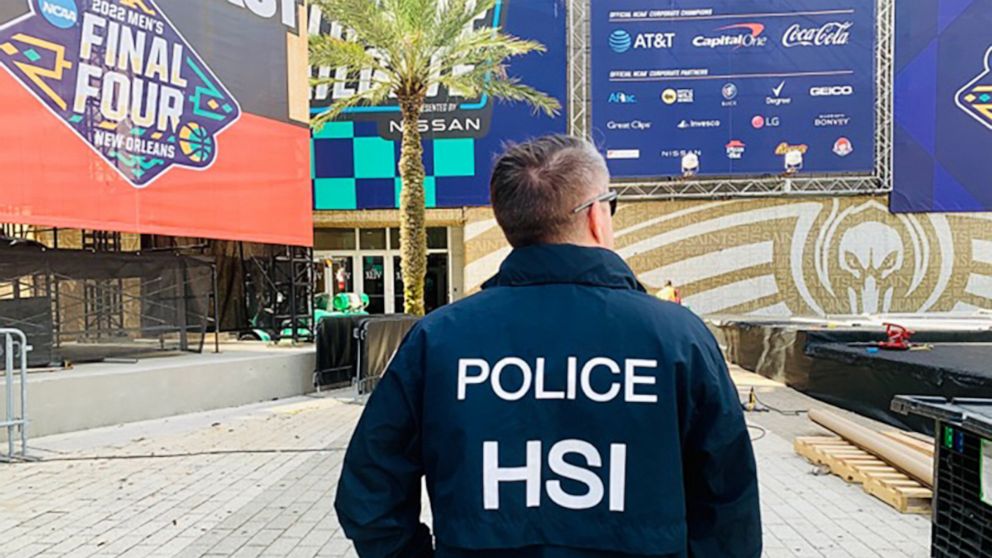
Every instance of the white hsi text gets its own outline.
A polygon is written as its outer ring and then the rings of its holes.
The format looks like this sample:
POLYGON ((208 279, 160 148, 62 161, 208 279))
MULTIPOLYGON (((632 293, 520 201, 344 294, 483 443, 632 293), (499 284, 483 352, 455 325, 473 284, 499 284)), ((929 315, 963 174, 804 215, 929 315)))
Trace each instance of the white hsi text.
MULTIPOLYGON (((602 456, 595 446, 585 441, 574 439, 566 439, 553 444, 548 451, 548 467, 553 475, 583 484, 585 488, 584 493, 572 494, 563 489, 561 480, 554 479, 543 482, 543 488, 552 502, 566 509, 577 510, 591 509, 599 505, 607 498, 610 512, 621 512, 625 511, 625 483, 627 446, 623 444, 610 444, 606 483, 593 469, 601 469, 603 465, 602 456), (566 461, 565 456, 571 454, 581 456, 588 468, 575 465, 576 460, 566 461)), ((500 463, 500 442, 486 441, 483 445, 483 504, 485 510, 500 510, 500 484, 524 483, 526 508, 541 507, 543 447, 541 441, 526 441, 526 463, 521 466, 512 466, 500 463)))
POLYGON ((554 386, 549 385, 548 377, 560 378, 562 374, 549 370, 545 358, 536 358, 533 363, 517 357, 506 357, 491 365, 488 361, 482 359, 464 358, 458 360, 457 389, 457 400, 462 401, 467 400, 470 391, 489 388, 498 397, 506 401, 517 401, 529 396, 537 400, 576 400, 580 395, 591 402, 607 403, 620 398, 627 403, 658 403, 658 394, 648 392, 656 383, 656 377, 653 372, 659 366, 656 360, 626 359, 619 363, 612 359, 604 357, 593 358, 581 364, 576 357, 567 357, 564 381, 554 386), (609 387, 604 389, 603 380, 595 381, 598 376, 608 378, 609 387))

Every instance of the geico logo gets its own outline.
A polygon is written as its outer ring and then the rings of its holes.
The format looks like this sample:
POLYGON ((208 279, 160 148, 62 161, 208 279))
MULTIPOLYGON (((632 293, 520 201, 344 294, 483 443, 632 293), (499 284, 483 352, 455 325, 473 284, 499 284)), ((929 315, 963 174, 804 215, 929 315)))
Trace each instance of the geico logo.
POLYGON ((620 398, 627 403, 657 403, 658 396, 653 387, 656 382, 655 371, 658 365, 657 360, 627 359, 619 362, 606 357, 592 358, 581 365, 576 357, 569 357, 565 363, 565 373, 554 369, 546 376, 546 359, 542 357, 529 362, 517 357, 506 357, 492 364, 482 359, 465 358, 458 361, 457 387, 457 399, 462 402, 468 398, 470 386, 487 386, 483 393, 507 401, 518 401, 528 396, 536 400, 576 400, 580 395, 590 402, 607 403, 620 398), (546 378, 561 378, 565 381, 553 386, 546 382, 546 378))
MULTIPOLYGON (((563 508, 574 510, 592 509, 600 505, 606 496, 609 512, 623 512, 625 508, 627 444, 615 443, 609 445, 609 460, 606 464, 606 482, 595 470, 604 468, 603 457, 598 449, 588 442, 576 439, 566 439, 555 443, 547 450, 547 470, 555 477, 542 483, 544 446, 540 440, 525 441, 526 461, 522 466, 515 462, 500 464, 500 441, 484 441, 482 456, 483 503, 486 510, 500 510, 500 484, 524 483, 526 497, 525 506, 529 508, 540 507, 542 503, 541 491, 543 487, 551 502, 563 508), (565 490, 560 479, 570 480, 571 486, 584 485, 584 491, 565 490), (577 463, 584 462, 584 466, 577 463)), ((514 448, 511 454, 517 454, 520 448, 514 448)))
POLYGON ((830 86, 812 87, 810 90, 810 95, 814 97, 837 96, 849 96, 853 94, 854 90, 853 86, 846 85, 844 86, 830 86))
POLYGON ((637 35, 634 44, 634 49, 643 49, 647 48, 662 49, 672 48, 674 43, 675 33, 642 33, 637 35))
POLYGON ((652 127, 652 123, 636 120, 629 122, 619 122, 611 121, 607 123, 607 128, 611 130, 637 130, 639 131, 648 130, 652 127))

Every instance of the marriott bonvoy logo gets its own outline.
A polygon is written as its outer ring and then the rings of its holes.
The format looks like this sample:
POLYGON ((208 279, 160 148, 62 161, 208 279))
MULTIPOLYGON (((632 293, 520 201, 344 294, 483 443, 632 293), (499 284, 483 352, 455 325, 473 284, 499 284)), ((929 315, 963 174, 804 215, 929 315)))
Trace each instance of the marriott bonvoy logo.
POLYGON ((217 136, 240 118, 241 110, 236 100, 199 57, 152 0, 30 0, 31 13, 0 26, 0 64, 134 187, 144 188, 175 166, 201 170, 210 167, 218 156, 217 136))

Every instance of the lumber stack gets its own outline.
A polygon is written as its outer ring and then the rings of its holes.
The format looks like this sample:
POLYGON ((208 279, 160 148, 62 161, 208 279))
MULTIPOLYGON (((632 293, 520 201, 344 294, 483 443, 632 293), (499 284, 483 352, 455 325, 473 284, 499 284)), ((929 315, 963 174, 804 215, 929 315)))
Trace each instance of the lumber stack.
POLYGON ((865 491, 903 513, 929 514, 931 509, 932 487, 933 442, 907 433, 896 431, 878 432, 861 426, 829 413, 815 411, 810 413, 810 418, 838 435, 801 437, 795 439, 794 450, 813 464, 824 467, 847 482, 861 485, 865 491))

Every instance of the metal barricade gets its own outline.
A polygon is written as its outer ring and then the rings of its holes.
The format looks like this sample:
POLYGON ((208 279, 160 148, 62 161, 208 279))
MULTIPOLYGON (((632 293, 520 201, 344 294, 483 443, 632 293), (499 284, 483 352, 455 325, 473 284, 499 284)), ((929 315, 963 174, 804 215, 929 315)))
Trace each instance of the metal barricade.
POLYGON ((24 333, 20 329, 6 328, 0 328, 0 352, 3 356, 5 364, 5 387, 6 395, 5 420, 0 423, 0 427, 6 428, 7 436, 7 450, 6 454, 0 453, 0 461, 11 462, 17 460, 30 460, 27 453, 27 354, 31 348, 24 333), (15 396, 14 375, 15 369, 19 371, 19 406, 15 408, 15 396), (15 451, 15 432, 19 433, 21 448, 19 453, 15 451))

